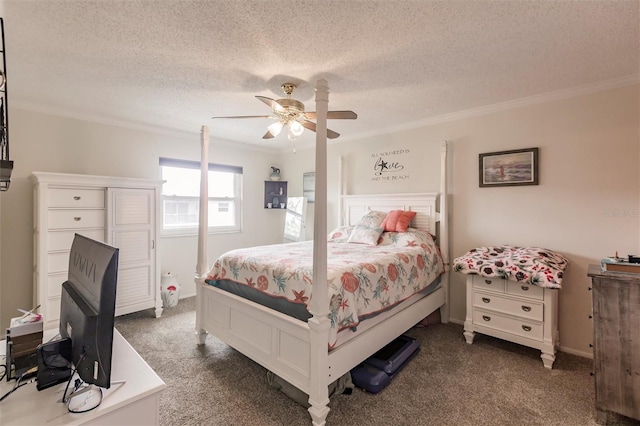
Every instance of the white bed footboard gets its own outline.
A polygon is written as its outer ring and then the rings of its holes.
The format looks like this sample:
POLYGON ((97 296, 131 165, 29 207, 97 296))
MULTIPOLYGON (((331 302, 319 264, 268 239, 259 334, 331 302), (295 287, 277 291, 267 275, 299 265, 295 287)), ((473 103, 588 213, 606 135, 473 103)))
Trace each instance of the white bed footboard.
POLYGON ((198 302, 202 315, 202 327, 207 331, 232 347, 308 394, 310 375, 310 351, 309 328, 307 323, 288 316, 209 285, 201 283, 202 296, 198 302))
MULTIPOLYGON (((206 284, 202 285, 198 308, 202 313, 201 326, 210 333, 304 392, 309 393, 312 370, 309 356, 311 350, 309 324, 206 284)), ((328 354, 329 367, 323 374, 328 384, 336 380, 405 331, 445 304, 445 290, 442 284, 439 288, 361 334, 332 350, 328 354)))

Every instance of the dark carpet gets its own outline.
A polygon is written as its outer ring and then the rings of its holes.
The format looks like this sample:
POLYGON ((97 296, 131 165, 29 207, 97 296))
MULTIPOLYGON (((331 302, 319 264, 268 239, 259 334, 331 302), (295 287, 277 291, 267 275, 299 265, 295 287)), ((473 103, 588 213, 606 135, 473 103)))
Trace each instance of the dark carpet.
MULTIPOLYGON (((595 425, 593 366, 592 360, 559 352, 552 371, 543 367, 539 351, 479 334, 471 346, 464 341, 462 326, 453 324, 438 324, 429 327, 412 329, 406 333, 420 341, 420 351, 386 388, 376 395, 357 389, 351 394, 332 397, 327 425, 595 425)), ((165 309, 161 318, 156 319, 151 310, 118 317, 115 326, 167 384, 161 396, 161 425, 309 425, 311 421, 306 409, 268 385, 265 369, 212 336, 208 337, 205 345, 198 347, 194 336, 195 314, 195 298, 181 299, 176 307, 165 309)), ((616 424, 636 426, 640 423, 621 416, 616 424)))

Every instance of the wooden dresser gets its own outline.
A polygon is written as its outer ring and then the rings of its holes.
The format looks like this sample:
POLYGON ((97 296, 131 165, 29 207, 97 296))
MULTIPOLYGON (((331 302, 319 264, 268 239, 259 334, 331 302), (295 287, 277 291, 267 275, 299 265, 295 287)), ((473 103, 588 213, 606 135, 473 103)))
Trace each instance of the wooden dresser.
POLYGON ((640 274, 615 272, 602 272, 599 265, 589 265, 588 275, 592 280, 593 319, 594 333, 594 352, 596 411, 598 423, 605 424, 612 420, 609 413, 614 413, 640 420, 640 274))
POLYGON ((557 314, 558 304, 558 290, 499 278, 493 278, 476 275, 467 275, 467 312, 464 327, 464 335, 467 343, 472 344, 476 332, 499 338, 541 350, 541 358, 545 367, 551 369, 555 359, 556 348, 559 338, 557 314))

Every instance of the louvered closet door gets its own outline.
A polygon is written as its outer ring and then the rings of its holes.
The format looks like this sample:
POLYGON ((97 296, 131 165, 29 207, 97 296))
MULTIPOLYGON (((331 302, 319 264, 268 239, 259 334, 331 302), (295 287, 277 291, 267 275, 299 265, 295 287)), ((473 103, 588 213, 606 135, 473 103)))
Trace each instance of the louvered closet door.
POLYGON ((156 299, 155 281, 155 203, 153 190, 139 189, 108 188, 108 196, 110 217, 108 223, 109 244, 119 248, 118 285, 116 303, 116 316, 144 309, 156 299))

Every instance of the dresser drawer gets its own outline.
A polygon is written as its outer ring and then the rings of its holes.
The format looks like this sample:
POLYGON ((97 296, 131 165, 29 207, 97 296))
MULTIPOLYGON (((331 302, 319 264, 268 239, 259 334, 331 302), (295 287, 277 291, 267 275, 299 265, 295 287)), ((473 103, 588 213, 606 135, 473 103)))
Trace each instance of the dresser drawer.
POLYGON ((509 281, 506 290, 508 294, 540 300, 544 300, 544 288, 534 285, 509 281))
POLYGON ((56 252, 47 254, 47 269, 48 273, 53 274, 67 272, 70 254, 69 250, 65 252, 56 252))
POLYGON ((54 188, 49 190, 47 204, 48 207, 53 208, 105 208, 105 191, 101 189, 84 189, 62 188, 54 188))
POLYGON ((540 341, 543 339, 543 324, 512 318, 498 314, 494 312, 485 311, 478 309, 474 309, 473 316, 473 323, 478 325, 516 335, 540 341))
POLYGON ((104 229, 78 229, 80 230, 54 231, 48 232, 48 244, 47 251, 69 251, 75 234, 77 233, 99 241, 105 242, 105 233, 104 229))
POLYGON ((503 293, 505 292, 506 280, 499 278, 492 278, 474 275, 473 278, 473 287, 477 289, 489 290, 503 293))
POLYGON ((62 284, 68 279, 68 274, 66 270, 60 273, 50 274, 47 277, 47 297, 61 297, 61 290, 62 284))
POLYGON ((60 318, 61 302, 61 297, 61 296, 48 298, 46 302, 44 316, 44 320, 48 323, 54 322, 58 322, 60 318))
POLYGON ((499 295, 476 291, 474 294, 474 306, 483 309, 487 309, 516 316, 535 321, 544 321, 544 314, 543 304, 538 302, 526 301, 504 297, 499 295))
POLYGON ((105 224, 105 214, 104 210, 70 210, 65 209, 61 210, 48 210, 48 223, 49 229, 68 229, 91 228, 104 228, 105 224))

